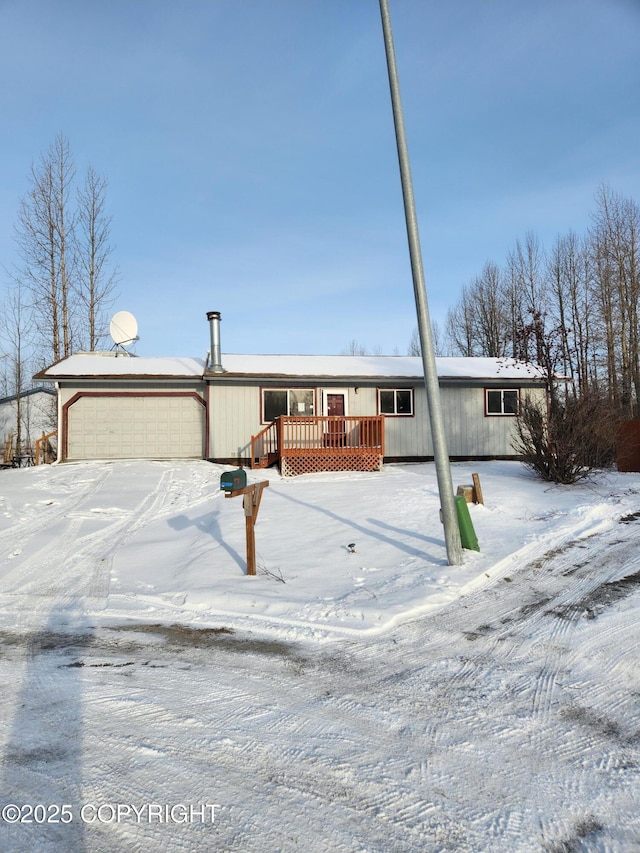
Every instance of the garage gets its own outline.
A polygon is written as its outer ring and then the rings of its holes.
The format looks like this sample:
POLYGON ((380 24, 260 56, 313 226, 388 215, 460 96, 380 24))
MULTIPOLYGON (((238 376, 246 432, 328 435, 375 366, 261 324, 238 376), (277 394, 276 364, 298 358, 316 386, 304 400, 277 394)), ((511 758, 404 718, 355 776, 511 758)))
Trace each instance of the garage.
POLYGON ((66 442, 65 458, 70 460, 147 458, 158 459, 189 458, 203 458, 205 437, 205 407, 201 396, 195 392, 144 393, 78 392, 63 407, 66 442))

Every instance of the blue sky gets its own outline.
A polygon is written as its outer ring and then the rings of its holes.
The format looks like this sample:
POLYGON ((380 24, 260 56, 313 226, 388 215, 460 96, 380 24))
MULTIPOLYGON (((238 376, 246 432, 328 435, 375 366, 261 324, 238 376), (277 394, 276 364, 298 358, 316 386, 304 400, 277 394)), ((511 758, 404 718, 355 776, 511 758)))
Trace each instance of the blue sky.
MULTIPOLYGON (((0 264, 9 269, 16 261, 13 226, 31 165, 61 132, 68 138, 81 174, 90 165, 107 177, 115 261, 122 275, 114 311, 131 310, 139 320, 139 355, 204 355, 209 345, 206 311, 221 310, 223 352, 342 353, 352 339, 372 350, 405 355, 416 321, 378 0, 0 0, 0 264)), ((390 0, 431 316, 441 324, 461 289, 491 259, 501 265, 517 240, 531 230, 549 247, 557 234, 586 231, 599 182, 640 202, 640 0, 390 0)))

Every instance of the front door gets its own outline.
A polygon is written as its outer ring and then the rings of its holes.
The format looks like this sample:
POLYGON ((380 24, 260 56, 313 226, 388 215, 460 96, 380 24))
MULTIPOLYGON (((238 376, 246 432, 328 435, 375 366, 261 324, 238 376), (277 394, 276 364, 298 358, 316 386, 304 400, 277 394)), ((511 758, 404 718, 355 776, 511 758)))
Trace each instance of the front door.
POLYGON ((326 393, 326 407, 328 416, 337 416, 344 417, 345 413, 345 397, 343 393, 326 393))
MULTIPOLYGON (((347 392, 343 390, 335 390, 330 392, 324 392, 323 397, 323 415, 330 417, 336 417, 344 418, 346 414, 347 404, 347 392)), ((345 420, 331 420, 326 423, 324 435, 324 445, 330 447, 341 447, 345 446, 345 420)))

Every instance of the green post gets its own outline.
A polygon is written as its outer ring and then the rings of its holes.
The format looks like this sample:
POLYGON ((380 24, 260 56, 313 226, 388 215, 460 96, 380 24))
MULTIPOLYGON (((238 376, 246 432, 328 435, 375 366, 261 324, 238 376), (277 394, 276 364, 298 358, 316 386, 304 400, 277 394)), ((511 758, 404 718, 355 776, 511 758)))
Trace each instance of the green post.
POLYGON ((456 496, 455 499, 458 523, 463 548, 470 550, 480 551, 476 534, 472 523, 467 504, 464 496, 456 496))

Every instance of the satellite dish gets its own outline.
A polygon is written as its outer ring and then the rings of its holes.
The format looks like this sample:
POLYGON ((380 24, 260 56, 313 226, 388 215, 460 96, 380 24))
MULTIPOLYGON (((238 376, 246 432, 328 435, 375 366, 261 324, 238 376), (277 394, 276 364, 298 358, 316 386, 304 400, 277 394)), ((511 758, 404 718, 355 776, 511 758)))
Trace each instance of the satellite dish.
POLYGON ((124 347, 138 340, 138 326, 137 321, 133 314, 127 311, 120 311, 115 314, 112 319, 110 325, 110 334, 117 347, 124 347))

